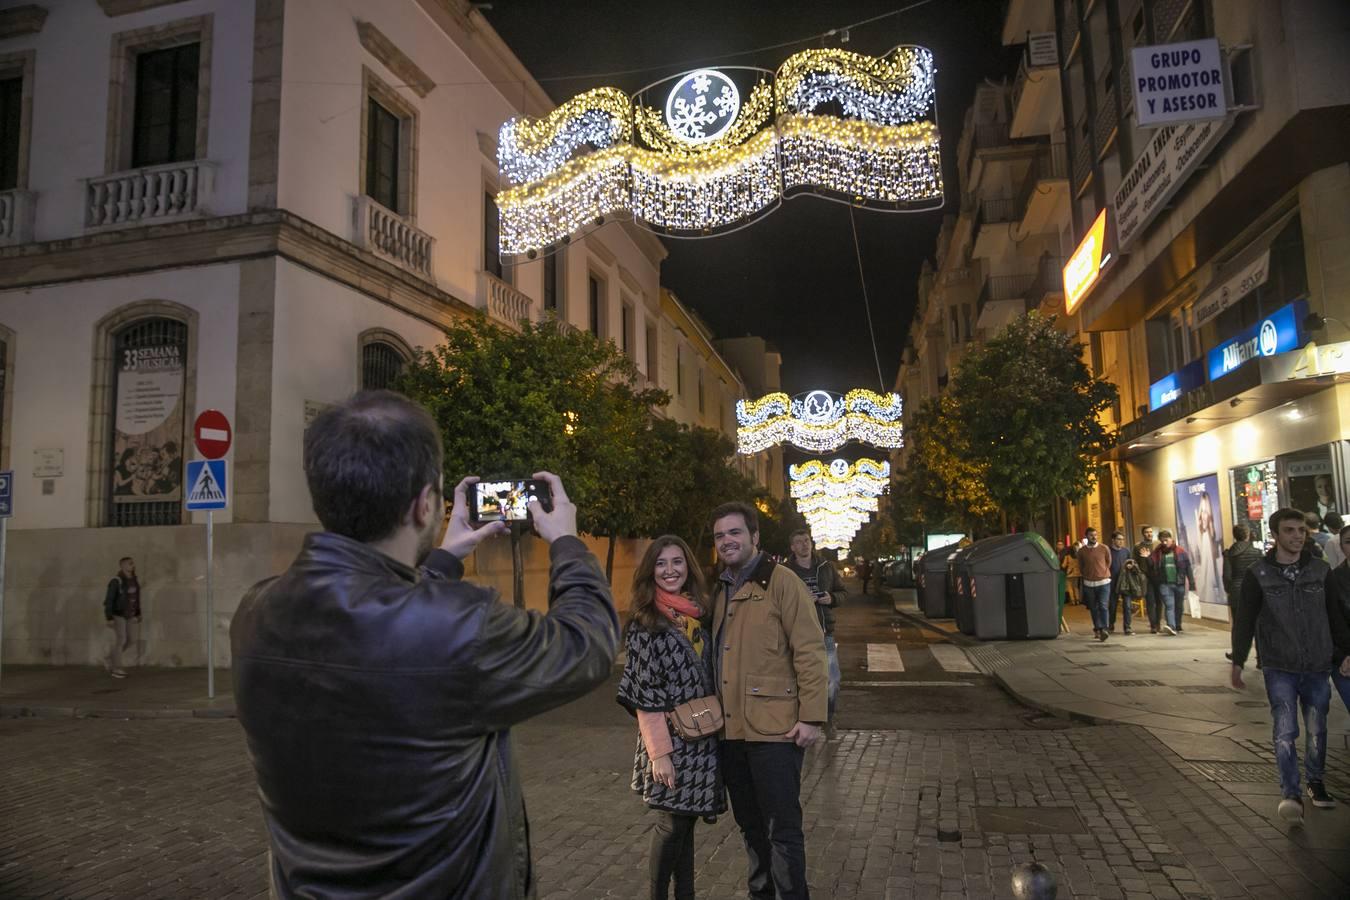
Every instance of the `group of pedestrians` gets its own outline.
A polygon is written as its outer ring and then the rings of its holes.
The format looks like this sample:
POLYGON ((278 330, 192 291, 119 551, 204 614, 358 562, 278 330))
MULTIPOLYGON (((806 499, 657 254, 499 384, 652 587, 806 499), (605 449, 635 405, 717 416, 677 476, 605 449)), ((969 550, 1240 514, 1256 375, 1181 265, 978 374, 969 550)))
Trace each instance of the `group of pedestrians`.
POLYGON ((268 839, 270 890, 276 898, 346 895, 525 899, 537 894, 526 817, 510 727, 580 697, 608 679, 621 639, 628 655, 617 693, 619 702, 636 716, 638 733, 631 786, 654 812, 649 865, 651 897, 693 897, 694 825, 730 809, 745 841, 750 898, 808 898, 800 786, 805 749, 820 739, 838 688, 838 664, 825 639, 843 591, 836 574, 795 534, 789 566, 776 565, 761 549, 757 511, 744 503, 724 503, 709 517, 721 570, 706 582, 687 543, 673 535, 654 540, 637 568, 628 623, 622 631, 603 569, 576 534, 576 510, 557 475, 535 473, 550 486, 551 506, 530 501, 530 524, 549 546, 548 612, 518 609, 463 579, 465 559, 485 540, 509 530, 505 523, 473 525, 466 510, 472 477, 455 487, 449 521, 443 521, 441 439, 427 411, 395 393, 363 392, 322 412, 304 434, 304 470, 322 532, 311 534, 288 571, 249 590, 231 623, 235 702, 257 780, 268 839))
POLYGON ((1176 542, 1171 530, 1160 530, 1156 542, 1151 525, 1141 528, 1141 540, 1131 548, 1126 547, 1126 535, 1118 529, 1112 533, 1109 546, 1100 542, 1097 528, 1088 527, 1081 542, 1061 549, 1061 565, 1068 575, 1069 599, 1076 599, 1088 608, 1095 639, 1105 642, 1114 632, 1119 617, 1124 635, 1133 635, 1133 605, 1139 603, 1144 607, 1152 634, 1176 635, 1183 630, 1182 618, 1187 590, 1195 591, 1195 579, 1190 557, 1176 542))

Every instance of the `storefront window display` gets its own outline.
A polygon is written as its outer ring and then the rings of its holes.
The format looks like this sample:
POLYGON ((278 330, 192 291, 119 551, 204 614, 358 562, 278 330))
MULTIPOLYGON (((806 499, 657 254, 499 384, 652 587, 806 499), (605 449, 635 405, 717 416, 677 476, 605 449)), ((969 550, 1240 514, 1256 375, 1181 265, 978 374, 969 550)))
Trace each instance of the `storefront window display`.
POLYGON ((1249 528, 1253 543, 1259 547, 1269 544, 1273 537, 1268 529, 1268 518, 1279 506, 1277 468, 1273 459, 1235 468, 1230 471, 1232 495, 1234 504, 1233 517, 1236 524, 1244 524, 1249 528))
POLYGON ((1316 512, 1323 518, 1330 512, 1339 512, 1336 487, 1330 452, 1326 447, 1310 453, 1287 457, 1285 465, 1288 481, 1290 505, 1306 512, 1316 512))
POLYGON ((1207 475, 1197 478, 1174 483, 1177 521, 1177 543, 1190 555, 1197 592, 1201 603, 1226 604, 1227 599, 1222 582, 1222 558, 1223 524, 1217 475, 1207 475))

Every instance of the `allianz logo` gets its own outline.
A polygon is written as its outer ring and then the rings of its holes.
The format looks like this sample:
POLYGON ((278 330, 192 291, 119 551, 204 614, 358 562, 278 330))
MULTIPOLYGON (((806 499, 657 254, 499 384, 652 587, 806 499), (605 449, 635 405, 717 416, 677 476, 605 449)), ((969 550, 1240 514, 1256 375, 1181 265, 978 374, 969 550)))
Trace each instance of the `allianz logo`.
POLYGON ((1233 343, 1223 349, 1223 370, 1227 372, 1258 356, 1273 356, 1278 348, 1278 332, 1274 322, 1268 319, 1263 321, 1258 335, 1247 340, 1233 343))

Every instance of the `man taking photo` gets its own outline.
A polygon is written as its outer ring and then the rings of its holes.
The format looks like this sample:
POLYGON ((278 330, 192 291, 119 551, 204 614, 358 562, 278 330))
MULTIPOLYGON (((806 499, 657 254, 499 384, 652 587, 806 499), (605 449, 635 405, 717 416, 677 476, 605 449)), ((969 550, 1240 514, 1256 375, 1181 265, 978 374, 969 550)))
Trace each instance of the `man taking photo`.
POLYGON ((390 391, 363 392, 319 414, 304 435, 304 469, 323 532, 307 535, 301 553, 286 572, 249 590, 231 624, 236 705, 255 770, 269 841, 272 897, 529 898, 535 894, 525 810, 510 740, 510 726, 583 695, 607 679, 616 653, 618 620, 601 567, 576 536, 576 512, 556 475, 535 473, 552 488, 551 510, 532 500, 529 510, 536 531, 550 546, 549 612, 524 611, 499 602, 495 592, 462 581, 463 560, 482 540, 508 530, 504 522, 473 528, 468 517, 468 477, 455 488, 452 514, 438 548, 433 550, 443 519, 441 438, 426 410, 390 391))

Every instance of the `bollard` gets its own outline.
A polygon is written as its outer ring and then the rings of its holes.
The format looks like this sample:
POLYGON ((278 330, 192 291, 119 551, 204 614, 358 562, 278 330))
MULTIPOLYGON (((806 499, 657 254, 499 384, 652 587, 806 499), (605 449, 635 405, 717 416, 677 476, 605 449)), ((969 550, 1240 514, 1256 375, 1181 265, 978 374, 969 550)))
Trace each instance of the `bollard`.
POLYGON ((1043 865, 1034 862, 1020 864, 1012 868, 1012 894, 1019 900, 1053 900, 1057 895, 1057 881, 1053 873, 1043 865))

